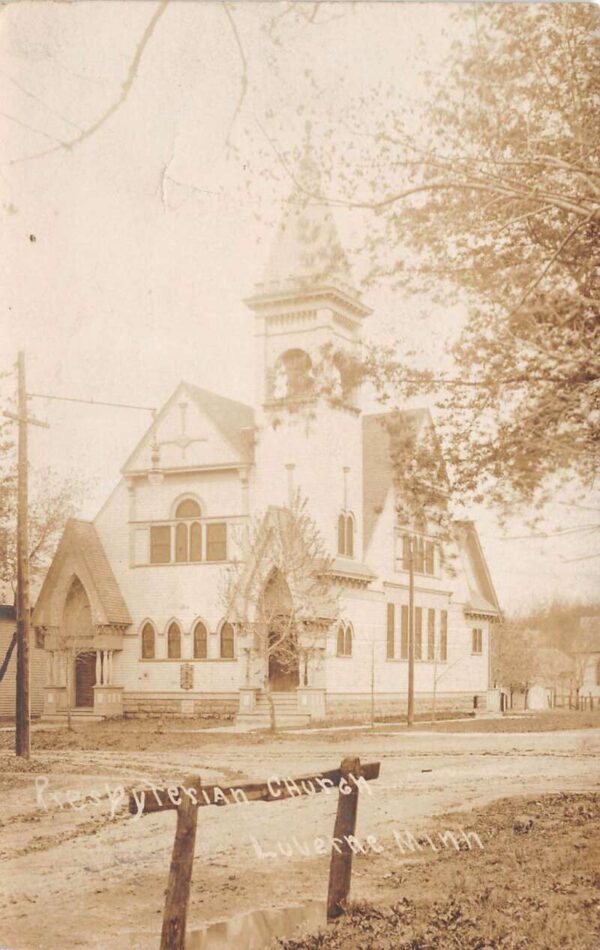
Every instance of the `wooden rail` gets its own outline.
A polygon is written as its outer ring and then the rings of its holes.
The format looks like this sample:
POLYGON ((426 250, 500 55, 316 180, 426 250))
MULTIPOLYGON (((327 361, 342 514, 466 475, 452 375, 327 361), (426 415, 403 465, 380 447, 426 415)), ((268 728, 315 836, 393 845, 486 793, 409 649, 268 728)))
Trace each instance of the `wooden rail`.
POLYGON ((338 769, 282 780, 274 778, 266 782, 221 786, 217 785, 203 786, 200 777, 194 776, 185 779, 183 784, 160 789, 151 785, 142 791, 131 791, 129 795, 129 809, 132 814, 146 814, 169 810, 177 810, 177 822, 167 888, 161 938, 161 950, 184 950, 185 938, 197 825, 198 808, 212 805, 219 806, 258 801, 271 802, 312 795, 339 787, 338 804, 334 830, 337 847, 332 849, 327 902, 327 919, 332 920, 343 913, 350 889, 353 852, 348 839, 355 834, 360 783, 379 778, 380 763, 361 764, 357 757, 344 758, 338 769))

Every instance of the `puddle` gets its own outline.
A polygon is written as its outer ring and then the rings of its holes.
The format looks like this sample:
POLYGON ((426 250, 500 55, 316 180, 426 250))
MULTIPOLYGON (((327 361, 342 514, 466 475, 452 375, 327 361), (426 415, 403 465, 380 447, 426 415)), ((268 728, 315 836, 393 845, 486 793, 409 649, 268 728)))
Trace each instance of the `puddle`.
POLYGON ((210 924, 205 928, 189 931, 186 938, 186 950, 253 950, 264 950, 274 945, 277 938, 287 938, 298 935, 302 930, 316 930, 326 924, 326 902, 316 901, 301 905, 257 910, 235 916, 226 920, 210 924))

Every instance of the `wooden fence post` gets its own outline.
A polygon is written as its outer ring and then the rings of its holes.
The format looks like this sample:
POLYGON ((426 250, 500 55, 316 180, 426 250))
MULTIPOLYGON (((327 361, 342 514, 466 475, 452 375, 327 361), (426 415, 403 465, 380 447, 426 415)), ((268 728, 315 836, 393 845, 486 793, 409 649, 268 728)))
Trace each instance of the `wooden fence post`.
POLYGON ((327 921, 332 920, 343 914, 350 890, 353 852, 347 840, 347 836, 355 835, 359 789, 357 783, 349 781, 349 774, 358 780, 360 773, 360 760, 356 758, 345 758, 341 764, 342 779, 349 785, 350 790, 345 793, 340 789, 334 831, 334 838, 338 839, 337 846, 332 846, 327 903, 327 921))
MULTIPOLYGON (((180 788, 181 803, 177 809, 177 822, 168 882, 162 928, 160 950, 184 950, 188 906, 195 846, 198 811, 197 804, 193 804, 191 797, 180 788)), ((194 778, 196 794, 200 795, 199 779, 194 778)), ((192 783, 187 781, 186 786, 192 783)))

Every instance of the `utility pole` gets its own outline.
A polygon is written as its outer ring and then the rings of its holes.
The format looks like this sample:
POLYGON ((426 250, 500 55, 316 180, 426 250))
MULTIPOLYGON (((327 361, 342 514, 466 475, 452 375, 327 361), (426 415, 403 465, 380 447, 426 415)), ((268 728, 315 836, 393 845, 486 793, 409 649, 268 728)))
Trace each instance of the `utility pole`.
POLYGON ((414 548, 413 537, 409 535, 408 542, 409 593, 408 616, 408 687, 407 710, 407 726, 412 727, 414 719, 414 663, 415 659, 414 652, 414 548))
POLYGON ((375 722, 375 704, 374 700, 375 694, 375 645, 372 641, 371 648, 371 728, 374 728, 375 722))
POLYGON ((17 363, 18 380, 17 393, 17 415, 5 411, 5 416, 18 423, 17 509, 17 590, 16 594, 17 640, 16 719, 15 753, 18 757, 30 758, 30 669, 29 658, 30 624, 29 559, 28 519, 28 425, 32 424, 48 428, 47 424, 28 417, 24 353, 19 351, 17 363))
POLYGON ((29 650, 30 625, 29 592, 28 491, 28 427, 24 353, 20 350, 18 357, 18 487, 17 514, 17 672, 16 695, 16 755, 29 759, 30 753, 30 697, 29 693, 30 677, 29 650))

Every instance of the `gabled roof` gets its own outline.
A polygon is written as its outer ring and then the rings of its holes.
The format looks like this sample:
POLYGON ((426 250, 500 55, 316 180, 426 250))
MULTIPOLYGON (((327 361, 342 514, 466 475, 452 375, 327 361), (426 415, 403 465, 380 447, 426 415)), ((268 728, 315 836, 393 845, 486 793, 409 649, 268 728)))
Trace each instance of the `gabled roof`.
MULTIPOLYGON (((392 416, 392 412, 362 415, 363 434, 363 477, 364 547, 367 549, 377 522, 389 493, 394 484, 394 477, 390 449, 390 435, 384 423, 392 416)), ((401 415, 415 424, 418 433, 424 424, 431 423, 431 416, 427 409, 420 408, 401 411, 401 415)))
POLYGON ((121 469, 122 473, 129 470, 141 447, 182 394, 186 394, 203 413, 210 419, 239 456, 240 461, 251 462, 253 454, 253 440, 251 431, 255 426, 254 410, 251 406, 222 396, 182 380, 159 411, 149 428, 141 438, 121 469))
POLYGON ((247 430, 254 429, 255 421, 254 409, 249 405, 222 396, 189 383, 185 382, 183 384, 200 410, 208 415, 227 439, 239 452, 242 457, 246 457, 250 453, 252 443, 247 430))
POLYGON ((91 522, 69 519, 57 550, 38 597, 33 617, 33 624, 42 626, 54 625, 58 615, 58 609, 62 610, 66 588, 70 583, 74 574, 78 576, 90 598, 97 622, 122 626, 131 624, 131 617, 95 527, 91 522), (58 591, 62 600, 60 604, 54 599, 58 591))
POLYGON ((471 520, 462 520, 456 522, 458 530, 458 542, 461 553, 469 559, 472 569, 465 571, 469 588, 469 600, 465 607, 466 613, 483 614, 489 614, 493 616, 500 616, 501 610, 485 557, 475 525, 471 520))

